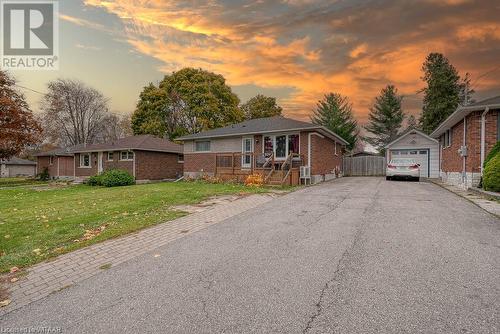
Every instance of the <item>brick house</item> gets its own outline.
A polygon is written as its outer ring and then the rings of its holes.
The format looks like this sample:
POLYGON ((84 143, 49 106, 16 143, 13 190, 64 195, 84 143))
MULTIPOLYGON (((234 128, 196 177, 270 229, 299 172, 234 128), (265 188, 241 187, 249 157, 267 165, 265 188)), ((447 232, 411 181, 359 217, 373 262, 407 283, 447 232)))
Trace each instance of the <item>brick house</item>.
POLYGON ((460 185, 465 187, 478 186, 483 170, 484 159, 492 148, 500 139, 500 95, 462 107, 460 107, 441 124, 430 136, 439 140, 440 146, 440 175, 443 181, 452 184, 460 185))
MULTIPOLYGON (((77 179, 83 179, 102 172, 109 169, 124 169, 134 176, 137 181, 154 180, 173 179, 182 175, 183 171, 183 153, 182 145, 176 144, 167 140, 158 138, 148 135, 142 135, 123 138, 112 142, 82 146, 82 145, 69 148, 65 150, 66 156, 71 162, 71 166, 65 166, 62 170, 59 166, 59 175, 54 168, 49 169, 49 174, 53 177, 62 177, 63 173, 77 179), (69 173, 71 168, 72 174, 69 173)), ((40 166, 46 163, 45 159, 46 155, 38 154, 38 159, 40 166)), ((60 154, 57 161, 61 164, 60 158, 60 154)))
POLYGON ((65 179, 73 179, 75 176, 75 171, 74 158, 72 150, 80 147, 80 145, 66 148, 60 148, 35 154, 37 162, 36 167, 36 174, 42 173, 45 168, 48 170, 49 176, 52 178, 65 179))
POLYGON ((266 183, 279 184, 300 184, 300 169, 304 176, 310 174, 312 183, 318 182, 335 177, 335 171, 340 172, 342 168, 343 153, 347 144, 345 140, 325 127, 280 116, 250 120, 228 126, 177 138, 184 143, 184 176, 195 178, 204 175, 214 175, 223 179, 235 179, 242 182, 249 174, 257 173, 262 175, 266 183))

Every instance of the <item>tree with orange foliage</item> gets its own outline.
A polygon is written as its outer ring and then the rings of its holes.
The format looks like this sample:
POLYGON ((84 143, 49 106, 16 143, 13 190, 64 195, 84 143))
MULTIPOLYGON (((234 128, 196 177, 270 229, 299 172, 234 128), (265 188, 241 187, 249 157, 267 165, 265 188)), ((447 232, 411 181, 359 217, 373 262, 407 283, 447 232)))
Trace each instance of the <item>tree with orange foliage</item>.
POLYGON ((0 159, 7 159, 18 154, 27 146, 37 143, 41 134, 41 127, 35 119, 25 99, 24 95, 15 89, 15 80, 4 71, 0 71, 0 159))

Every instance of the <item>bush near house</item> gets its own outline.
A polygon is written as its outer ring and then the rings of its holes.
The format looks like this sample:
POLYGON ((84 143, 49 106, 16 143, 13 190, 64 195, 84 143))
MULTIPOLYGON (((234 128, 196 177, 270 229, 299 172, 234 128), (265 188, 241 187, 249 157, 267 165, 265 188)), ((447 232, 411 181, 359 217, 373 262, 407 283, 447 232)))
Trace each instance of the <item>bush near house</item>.
POLYGON ((101 174, 93 176, 88 179, 87 184, 93 186, 100 186, 111 187, 133 185, 135 182, 134 177, 127 172, 128 171, 117 169, 111 169, 113 170, 108 170, 101 174))
POLYGON ((491 150, 487 156, 484 161, 483 167, 485 167, 488 162, 499 153, 500 153, 500 142, 499 140, 491 150))
POLYGON ((483 186, 485 190, 490 191, 500 192, 500 153, 497 153, 494 157, 489 160, 485 167, 483 175, 483 186))

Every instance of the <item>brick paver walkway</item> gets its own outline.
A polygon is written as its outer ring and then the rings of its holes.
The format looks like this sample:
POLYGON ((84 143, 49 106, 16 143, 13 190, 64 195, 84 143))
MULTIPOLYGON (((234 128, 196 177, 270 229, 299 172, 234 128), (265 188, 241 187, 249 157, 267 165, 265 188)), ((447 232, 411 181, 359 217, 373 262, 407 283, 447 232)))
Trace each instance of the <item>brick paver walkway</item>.
POLYGON ((118 238, 102 242, 58 257, 54 260, 38 264, 28 269, 27 275, 9 287, 12 303, 6 307, 0 308, 0 316, 40 299, 54 292, 98 274, 103 266, 114 266, 153 250, 172 241, 202 229, 265 203, 272 199, 272 195, 266 194, 262 195, 252 195, 238 199, 232 202, 218 204, 204 211, 195 213, 172 221, 161 224, 118 238))

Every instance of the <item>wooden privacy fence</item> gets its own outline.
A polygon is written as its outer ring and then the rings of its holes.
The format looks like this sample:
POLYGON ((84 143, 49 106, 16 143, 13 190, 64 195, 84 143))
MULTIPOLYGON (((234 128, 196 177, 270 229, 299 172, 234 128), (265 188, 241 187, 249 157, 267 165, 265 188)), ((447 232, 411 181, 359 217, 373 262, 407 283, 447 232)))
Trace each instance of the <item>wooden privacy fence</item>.
POLYGON ((343 164, 343 171, 345 176, 381 176, 385 175, 386 171, 386 161, 385 157, 379 156, 368 156, 350 157, 346 156, 348 157, 344 157, 343 164))

